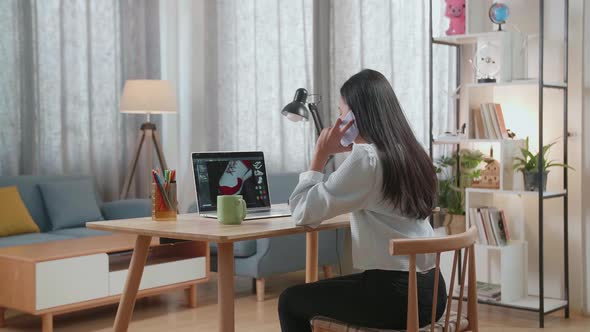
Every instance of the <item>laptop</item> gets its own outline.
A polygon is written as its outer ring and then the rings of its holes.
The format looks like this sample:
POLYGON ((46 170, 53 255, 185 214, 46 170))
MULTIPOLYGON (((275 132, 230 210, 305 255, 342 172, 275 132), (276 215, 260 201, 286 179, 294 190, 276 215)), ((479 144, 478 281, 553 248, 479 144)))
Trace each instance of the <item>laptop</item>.
POLYGON ((271 206, 270 192, 267 179, 267 170, 265 164, 263 152, 259 151, 252 152, 204 152, 192 153, 192 163, 197 201, 198 211, 201 216, 211 218, 217 218, 217 195, 242 195, 247 205, 247 213, 246 220, 290 216, 291 212, 287 204, 276 204, 271 206))

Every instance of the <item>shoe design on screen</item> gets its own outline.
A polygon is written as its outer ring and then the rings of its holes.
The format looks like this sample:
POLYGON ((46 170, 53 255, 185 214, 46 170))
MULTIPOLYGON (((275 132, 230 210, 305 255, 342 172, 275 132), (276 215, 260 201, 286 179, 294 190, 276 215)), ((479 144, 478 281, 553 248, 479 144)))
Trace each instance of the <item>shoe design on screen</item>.
POLYGON ((246 180, 252 176, 251 162, 246 160, 233 160, 228 163, 226 167, 225 171, 221 177, 219 183, 219 190, 222 195, 233 195, 238 194, 241 192, 243 184, 246 180))

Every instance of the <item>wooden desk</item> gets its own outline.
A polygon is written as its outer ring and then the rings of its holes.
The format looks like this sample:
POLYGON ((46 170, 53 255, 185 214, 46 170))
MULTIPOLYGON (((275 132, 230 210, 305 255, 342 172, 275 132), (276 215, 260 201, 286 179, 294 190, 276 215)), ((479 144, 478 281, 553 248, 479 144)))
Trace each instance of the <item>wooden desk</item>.
POLYGON ((200 217, 196 214, 178 215, 178 220, 174 222, 156 222, 146 218, 92 222, 86 224, 88 228, 133 234, 137 236, 123 295, 121 297, 114 325, 115 332, 127 331, 146 259, 147 251, 152 237, 161 237, 199 241, 218 242, 218 313, 219 331, 226 332, 234 332, 234 259, 233 248, 236 241, 264 238, 301 233, 307 233, 306 240, 306 282, 313 282, 318 280, 318 235, 317 231, 350 227, 348 215, 339 216, 323 222, 320 226, 315 229, 296 226, 290 217, 252 220, 245 221, 242 225, 220 225, 217 220, 200 217))

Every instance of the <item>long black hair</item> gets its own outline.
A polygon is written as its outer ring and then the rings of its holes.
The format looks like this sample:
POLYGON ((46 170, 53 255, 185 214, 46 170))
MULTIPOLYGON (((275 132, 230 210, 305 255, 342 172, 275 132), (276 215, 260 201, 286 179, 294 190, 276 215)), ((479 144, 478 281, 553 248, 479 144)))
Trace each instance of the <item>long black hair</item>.
POLYGON ((437 179, 435 169, 430 158, 417 140, 404 114, 391 85, 381 73, 370 69, 366 69, 349 78, 340 89, 340 94, 354 114, 360 135, 368 142, 376 145, 383 169, 383 183, 382 190, 384 198, 389 201, 407 217, 424 218, 430 215, 436 203, 437 189, 437 179))

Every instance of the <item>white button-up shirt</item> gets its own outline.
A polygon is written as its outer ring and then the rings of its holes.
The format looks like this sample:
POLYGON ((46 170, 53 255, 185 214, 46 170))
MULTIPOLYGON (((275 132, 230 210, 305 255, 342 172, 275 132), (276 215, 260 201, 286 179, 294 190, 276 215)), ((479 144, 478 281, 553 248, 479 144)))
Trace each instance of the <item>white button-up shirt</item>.
MULTIPOLYGON (((389 239, 417 238, 434 236, 433 230, 428 220, 419 220, 403 216, 389 201, 384 200, 382 192, 383 176, 382 166, 375 146, 371 144, 354 144, 352 152, 335 172, 324 182, 324 173, 310 171, 300 174, 299 182, 290 198, 290 206, 292 217, 298 225, 317 226, 324 220, 346 213, 351 213, 351 224, 353 263, 355 268, 363 270, 375 269, 409 271, 409 258, 405 256, 389 256, 389 239)), ((435 258, 433 254, 416 256, 417 271, 426 271, 434 267, 435 258)))

